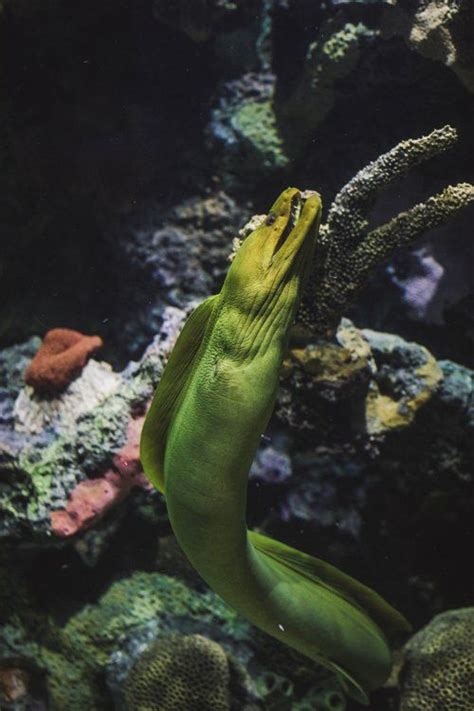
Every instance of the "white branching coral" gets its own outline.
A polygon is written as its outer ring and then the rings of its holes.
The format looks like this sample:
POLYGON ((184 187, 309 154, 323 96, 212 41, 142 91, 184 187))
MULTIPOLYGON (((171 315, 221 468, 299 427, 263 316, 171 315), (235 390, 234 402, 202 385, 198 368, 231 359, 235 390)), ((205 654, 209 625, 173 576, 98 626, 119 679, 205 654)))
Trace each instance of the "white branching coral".
POLYGON ((467 183, 449 186, 436 195, 398 215, 382 226, 369 230, 368 216, 379 194, 392 183, 420 163, 451 148, 457 140, 457 131, 449 125, 420 138, 403 141, 358 172, 340 191, 331 205, 326 223, 322 226, 316 247, 312 274, 303 298, 298 319, 313 335, 329 337, 333 335, 345 310, 365 283, 375 267, 389 258, 395 250, 408 244, 425 232, 447 222, 454 214, 474 201, 474 186, 467 183))

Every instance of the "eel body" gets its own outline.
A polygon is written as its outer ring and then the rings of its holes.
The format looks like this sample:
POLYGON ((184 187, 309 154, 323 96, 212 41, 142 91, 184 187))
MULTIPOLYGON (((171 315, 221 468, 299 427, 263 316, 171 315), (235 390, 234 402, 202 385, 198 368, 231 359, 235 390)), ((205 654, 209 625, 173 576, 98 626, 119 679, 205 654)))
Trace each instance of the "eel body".
POLYGON ((287 344, 288 335, 311 263, 321 212, 321 203, 317 193, 304 198, 297 189, 289 188, 276 201, 263 224, 244 240, 231 265, 220 293, 204 301, 188 319, 166 366, 144 425, 141 443, 141 458, 146 475, 165 495, 171 525, 182 549, 201 576, 224 600, 262 630, 337 673, 349 695, 366 704, 369 692, 387 680, 392 664, 390 647, 393 637, 410 629, 406 619, 373 591, 328 564, 246 528, 247 474, 275 403, 280 368, 287 344))

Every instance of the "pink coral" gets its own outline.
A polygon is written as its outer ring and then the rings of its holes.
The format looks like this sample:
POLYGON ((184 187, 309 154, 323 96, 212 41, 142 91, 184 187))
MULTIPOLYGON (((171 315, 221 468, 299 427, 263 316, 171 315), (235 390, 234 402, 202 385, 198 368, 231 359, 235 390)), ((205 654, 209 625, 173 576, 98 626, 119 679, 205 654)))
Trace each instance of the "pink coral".
POLYGON ((114 506, 126 498, 132 488, 138 486, 147 489, 152 488, 143 473, 139 459, 139 443, 144 417, 130 420, 127 431, 127 438, 125 443, 118 453, 113 456, 113 467, 105 472, 101 477, 94 479, 89 479, 79 483, 72 492, 65 508, 51 513, 51 530, 55 535, 65 538, 91 527, 99 520, 114 506))

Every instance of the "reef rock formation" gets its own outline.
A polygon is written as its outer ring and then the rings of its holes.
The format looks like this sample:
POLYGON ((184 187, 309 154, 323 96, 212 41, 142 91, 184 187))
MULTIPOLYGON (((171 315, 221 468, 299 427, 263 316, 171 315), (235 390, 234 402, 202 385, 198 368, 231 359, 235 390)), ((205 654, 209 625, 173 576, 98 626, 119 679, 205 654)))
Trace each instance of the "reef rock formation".
MULTIPOLYGON (((15 409, 3 429, 4 435, 0 443, 0 460, 2 464, 2 485, 0 489, 0 507, 3 513, 0 526, 0 537, 11 537, 20 540, 34 539, 45 544, 53 542, 52 533, 66 538, 98 521, 115 504, 121 501, 135 485, 145 486, 138 461, 138 440, 145 407, 159 378, 165 361, 186 313, 170 306, 165 313, 161 330, 138 364, 133 362, 120 374, 114 374, 112 389, 85 411, 78 407, 74 415, 68 408, 68 419, 40 417, 38 411, 50 414, 50 401, 34 402, 34 423, 41 421, 43 426, 40 430, 35 426, 28 429, 27 397, 22 395, 20 379, 15 409), (18 421, 20 413, 22 426, 18 421)), ((80 393, 81 377, 76 382, 80 393)), ((6 378, 11 370, 6 369, 6 378)))
POLYGON ((474 8, 470 0, 418 0, 410 5, 399 4, 386 13, 384 31, 385 35, 401 34, 409 46, 417 51, 423 56, 442 63, 453 70, 469 91, 474 92, 474 51, 473 46, 474 8))

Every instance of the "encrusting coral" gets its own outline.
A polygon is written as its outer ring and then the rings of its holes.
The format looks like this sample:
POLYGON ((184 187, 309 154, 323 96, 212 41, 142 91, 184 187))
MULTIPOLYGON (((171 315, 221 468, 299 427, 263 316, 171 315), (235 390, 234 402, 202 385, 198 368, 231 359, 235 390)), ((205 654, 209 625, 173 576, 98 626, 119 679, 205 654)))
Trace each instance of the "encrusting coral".
POLYGON ((148 483, 143 474, 139 458, 138 446, 144 417, 129 420, 127 431, 127 440, 117 454, 113 455, 112 460, 113 467, 107 470, 102 476, 92 479, 81 481, 70 494, 68 501, 63 509, 51 512, 51 531, 59 537, 66 538, 91 527, 95 524, 114 506, 121 502, 135 485, 146 489, 150 488, 148 483))
POLYGON ((314 257, 312 275, 307 286, 297 319, 316 336, 332 337, 345 310, 365 283, 376 266, 389 258, 395 250, 408 244, 425 232, 446 222, 460 210, 474 201, 474 186, 467 183, 447 187, 436 195, 398 215, 385 224, 369 231, 369 214, 379 193, 409 170, 426 160, 449 149, 456 143, 458 136, 457 131, 449 125, 420 138, 404 140, 357 173, 339 192, 330 207, 326 223, 321 227, 314 257))
POLYGON ((63 391, 72 381, 78 377, 91 355, 103 345, 102 339, 97 336, 86 336, 77 331, 64 328, 56 328, 47 332, 40 348, 25 372, 25 381, 38 393, 44 395, 51 395, 63 391))
POLYGON ((401 698, 400 711, 470 711, 474 706, 474 608, 465 608, 445 612, 437 616, 424 628, 414 635, 405 647, 404 653, 405 663, 401 673, 401 698))

